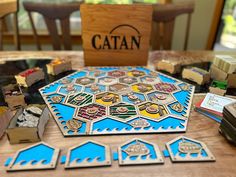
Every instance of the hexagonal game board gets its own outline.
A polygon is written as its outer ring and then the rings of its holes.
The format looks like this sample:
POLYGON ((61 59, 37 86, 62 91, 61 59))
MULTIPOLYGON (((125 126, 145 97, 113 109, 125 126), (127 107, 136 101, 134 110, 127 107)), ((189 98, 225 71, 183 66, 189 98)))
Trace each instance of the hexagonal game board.
POLYGON ((39 90, 64 136, 92 135, 105 134, 119 134, 142 133, 185 132, 187 125, 194 90, 194 86, 188 84, 158 72, 152 71, 143 67, 105 67, 101 68, 89 67, 78 71, 46 86, 39 90))

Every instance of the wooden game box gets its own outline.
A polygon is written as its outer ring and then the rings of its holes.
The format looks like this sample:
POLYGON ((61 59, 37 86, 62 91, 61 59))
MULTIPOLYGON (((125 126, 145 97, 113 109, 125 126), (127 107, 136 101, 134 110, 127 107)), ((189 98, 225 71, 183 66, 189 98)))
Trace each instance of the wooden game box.
POLYGON ((184 78, 192 81, 195 82, 200 85, 203 85, 209 82, 210 80, 210 76, 209 72, 208 72, 205 70, 195 67, 190 67, 192 68, 184 68, 183 72, 182 73, 182 77, 184 78))
POLYGON ((3 96, 5 101, 8 105, 8 107, 12 110, 16 109, 27 104, 25 102, 24 96, 20 88, 17 84, 10 84, 8 85, 3 87, 2 90, 3 96))
POLYGON ((50 117, 50 114, 48 108, 44 105, 30 105, 32 106, 36 106, 43 110, 43 111, 39 119, 39 121, 37 127, 17 127, 16 125, 18 116, 23 113, 23 108, 19 109, 16 113, 12 118, 6 130, 7 136, 10 143, 11 144, 24 143, 28 143, 37 142, 42 140, 43 132, 44 134, 45 127, 50 117))
POLYGON ((153 9, 152 5, 134 4, 82 4, 80 8, 82 24, 82 34, 83 46, 84 54, 85 66, 115 66, 119 64, 121 66, 128 66, 126 65, 135 66, 142 66, 147 65, 150 38, 152 19, 152 13, 153 9))
POLYGON ((46 65, 47 69, 47 73, 53 75, 57 75, 63 72, 67 71, 72 70, 72 66, 71 61, 67 60, 60 59, 56 59, 54 60, 50 63, 46 65))
POLYGON ((26 70, 22 72, 17 75, 15 75, 16 80, 19 85, 25 87, 29 87, 33 84, 39 81, 44 79, 44 73, 42 69, 38 67, 34 67, 36 68, 33 68, 26 70))
POLYGON ((12 117, 12 112, 6 107, 0 107, 0 138, 2 137, 12 117))

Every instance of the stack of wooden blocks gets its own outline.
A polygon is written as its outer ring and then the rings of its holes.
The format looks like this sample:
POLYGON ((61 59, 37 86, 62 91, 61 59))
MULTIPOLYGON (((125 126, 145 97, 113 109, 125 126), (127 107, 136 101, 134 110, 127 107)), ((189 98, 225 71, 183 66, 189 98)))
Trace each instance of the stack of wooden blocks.
POLYGON ((222 135, 226 137, 226 139, 236 145, 236 104, 235 102, 225 106, 223 110, 223 117, 219 130, 222 135))
POLYGON ((215 60, 214 58, 213 63, 211 66, 210 70, 211 78, 215 80, 222 81, 227 81, 227 87, 232 88, 236 88, 236 56, 220 55, 216 55, 215 60))

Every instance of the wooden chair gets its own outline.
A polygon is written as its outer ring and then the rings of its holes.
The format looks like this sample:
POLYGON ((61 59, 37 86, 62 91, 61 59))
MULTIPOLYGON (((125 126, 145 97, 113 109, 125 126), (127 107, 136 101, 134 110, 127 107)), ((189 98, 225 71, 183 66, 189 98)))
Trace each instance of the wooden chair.
POLYGON ((33 21, 32 14, 30 13, 35 12, 36 12, 42 15, 45 21, 49 34, 50 35, 54 51, 55 50, 61 50, 61 46, 64 46, 65 51, 66 50, 71 50, 72 48, 70 32, 70 15, 74 12, 79 10, 81 2, 66 3, 60 4, 39 3, 27 2, 23 2, 23 5, 28 14, 31 23, 34 36, 38 51, 42 49, 39 40, 35 25, 33 21), (60 22, 62 41, 56 25, 56 20, 59 20, 60 22))
POLYGON ((183 14, 187 14, 187 21, 185 37, 184 46, 184 50, 186 50, 187 49, 189 33, 191 20, 191 14, 193 13, 194 9, 194 3, 195 2, 192 1, 188 2, 165 4, 159 4, 153 5, 153 18, 152 37, 151 41, 152 49, 155 50, 159 50, 163 49, 166 50, 170 50, 171 48, 172 39, 173 35, 175 20, 176 17, 183 14))
POLYGON ((17 51, 21 49, 20 44, 19 36, 18 19, 17 12, 18 14, 18 0, 1 0, 0 3, 0 51, 3 50, 3 24, 4 18, 10 14, 13 14, 13 18, 14 24, 13 23, 14 39, 14 43, 17 51))

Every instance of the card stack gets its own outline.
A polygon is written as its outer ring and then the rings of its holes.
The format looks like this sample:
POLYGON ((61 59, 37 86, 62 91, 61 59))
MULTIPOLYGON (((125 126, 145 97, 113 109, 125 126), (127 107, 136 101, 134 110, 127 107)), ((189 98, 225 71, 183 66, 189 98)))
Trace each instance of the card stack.
POLYGON ((219 130, 222 135, 229 141, 236 145, 236 104, 235 102, 230 104, 229 104, 224 107, 223 112, 223 117, 219 130))
POLYGON ((222 81, 227 81, 227 86, 230 88, 236 88, 236 56, 222 55, 216 55, 214 61, 213 59, 213 63, 211 66, 210 70, 211 78, 215 80, 222 81))

